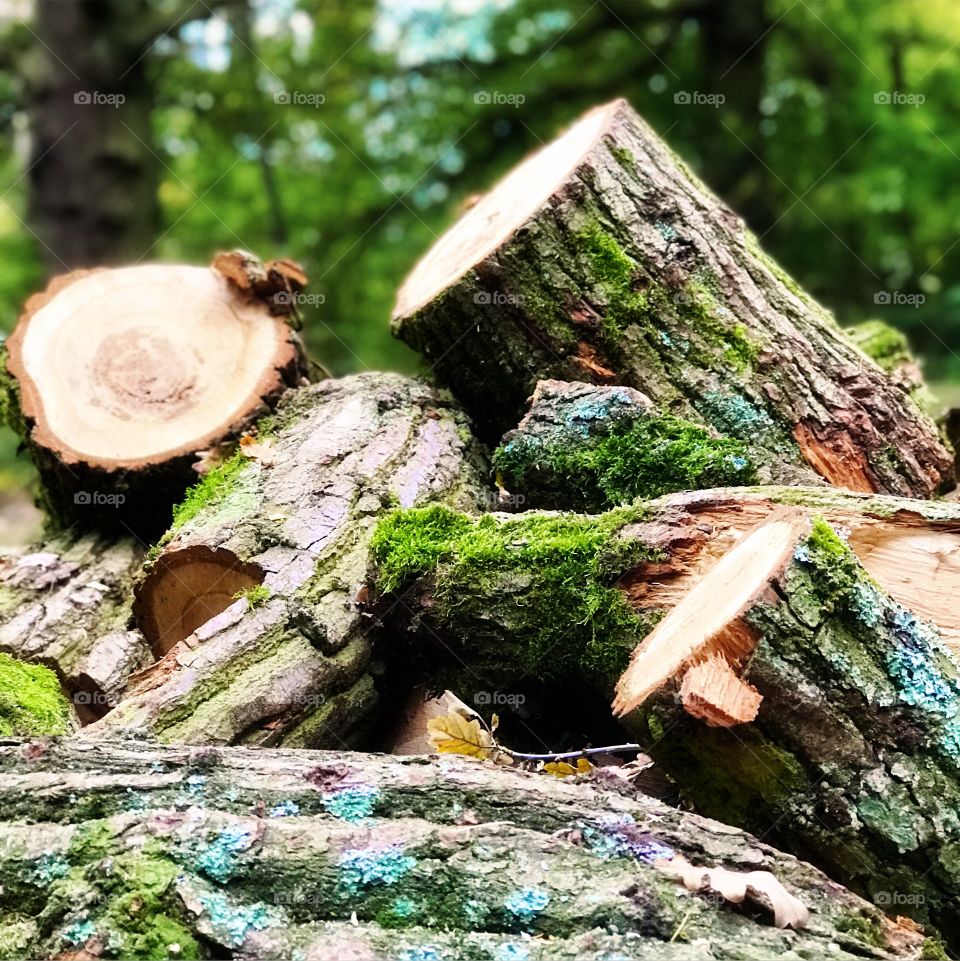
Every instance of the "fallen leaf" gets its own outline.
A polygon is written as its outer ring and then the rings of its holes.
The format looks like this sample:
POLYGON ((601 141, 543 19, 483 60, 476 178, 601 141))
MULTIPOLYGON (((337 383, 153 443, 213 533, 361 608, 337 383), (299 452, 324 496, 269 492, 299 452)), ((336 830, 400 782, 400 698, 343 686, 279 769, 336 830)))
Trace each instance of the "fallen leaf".
POLYGON ((268 438, 262 441, 258 441, 250 435, 244 435, 240 441, 240 450, 244 456, 257 461, 264 466, 269 466, 273 464, 275 457, 275 446, 273 438, 268 438))
POLYGON ((485 759, 491 758, 496 750, 496 744, 491 734, 483 728, 476 718, 467 718, 455 710, 451 710, 447 715, 430 719, 427 724, 431 746, 439 753, 444 754, 448 753, 485 759))
POLYGON ((779 928, 800 929, 808 923, 809 911, 801 901, 789 893, 779 880, 768 871, 737 872, 720 867, 711 868, 693 866, 680 855, 668 860, 655 861, 655 866, 668 876, 683 883, 689 891, 716 893, 732 903, 741 904, 746 898, 772 911, 775 925, 779 928))
POLYGON ((556 777, 561 778, 577 775, 590 773, 593 769, 593 765, 585 757, 577 758, 576 766, 564 761, 554 762, 548 762, 543 765, 543 771, 556 777))

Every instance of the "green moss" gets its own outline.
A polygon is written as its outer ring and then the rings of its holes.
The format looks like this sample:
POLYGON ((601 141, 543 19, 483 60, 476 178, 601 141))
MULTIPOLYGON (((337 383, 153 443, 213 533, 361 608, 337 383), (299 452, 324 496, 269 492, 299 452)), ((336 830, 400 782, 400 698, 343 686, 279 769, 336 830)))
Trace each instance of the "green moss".
POLYGON ((617 538, 621 526, 643 518, 642 508, 624 508, 596 517, 523 517, 499 522, 489 515, 473 519, 441 506, 395 511, 379 522, 371 546, 378 565, 379 591, 399 591, 415 579, 427 577, 434 599, 430 615, 437 629, 451 637, 454 646, 471 647, 469 659, 473 684, 482 678, 513 682, 528 675, 535 678, 588 676, 603 687, 620 674, 636 644, 649 630, 656 615, 642 616, 635 612, 615 585, 619 576, 646 560, 660 557, 637 539, 617 538))
POLYGON ((62 735, 70 732, 70 705, 55 674, 44 666, 27 664, 16 660, 7 654, 0 653, 0 736, 21 736, 62 735))
POLYGON ((878 319, 872 319, 846 329, 845 332, 861 350, 874 360, 881 368, 889 372, 894 370, 904 364, 912 363, 913 359, 906 336, 900 331, 878 319))
POLYGON ((268 586, 262 584, 258 584, 238 592, 232 596, 237 600, 242 599, 246 600, 248 608, 251 610, 263 605, 271 598, 272 592, 268 586))
POLYGON ((928 937, 924 939, 919 958, 923 961, 950 961, 944 943, 940 938, 928 937))
POLYGON ((174 507, 173 514, 172 529, 180 529, 206 508, 220 503, 229 491, 235 478, 250 461, 238 450, 234 455, 206 474, 201 481, 188 490, 183 501, 174 507))
POLYGON ((520 435, 495 451, 493 465, 511 491, 528 495, 540 506, 567 507, 597 511, 642 497, 649 498, 674 491, 754 483, 757 473, 746 444, 736 439, 714 437, 696 425, 669 415, 613 424, 606 436, 596 436, 572 444, 568 438, 559 438, 556 444, 545 443, 539 438, 520 435))
POLYGON ((845 916, 839 916, 835 921, 837 930, 847 933, 862 942, 884 950, 889 947, 885 933, 881 925, 879 915, 850 914, 845 916))

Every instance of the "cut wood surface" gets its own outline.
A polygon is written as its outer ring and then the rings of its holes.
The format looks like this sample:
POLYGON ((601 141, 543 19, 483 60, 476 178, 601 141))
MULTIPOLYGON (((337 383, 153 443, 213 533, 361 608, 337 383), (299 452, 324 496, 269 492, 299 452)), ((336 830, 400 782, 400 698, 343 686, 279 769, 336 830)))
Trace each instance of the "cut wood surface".
POLYGON ((909 959, 937 946, 908 924, 895 922, 806 864, 732 828, 630 793, 616 777, 577 784, 470 760, 242 748, 196 749, 132 742, 6 741, 0 743, 0 924, 12 957, 154 957, 263 959, 299 957, 313 961, 443 959, 666 959, 672 961, 837 958, 909 959), (773 926, 787 908, 807 924, 796 931, 773 926), (715 887, 696 895, 705 875, 716 877, 715 887))
POLYGON ((855 490, 928 497, 953 478, 952 456, 906 390, 857 349, 830 317, 765 255, 739 219, 708 192, 623 100, 593 110, 561 137, 518 167, 462 217, 421 260, 399 291, 393 322, 395 333, 429 359, 493 442, 517 423, 538 380, 552 378, 627 385, 643 393, 660 409, 766 449, 768 467, 810 468, 831 483, 855 490))
POLYGON ((270 423, 261 422, 256 449, 244 448, 207 477, 177 510, 175 523, 151 558, 136 589, 134 615, 158 661, 133 678, 120 705, 84 732, 92 738, 131 728, 146 728, 165 740, 199 743, 259 742, 295 746, 338 746, 352 743, 373 719, 377 697, 362 593, 368 565, 369 538, 378 517, 392 506, 442 502, 475 511, 481 502, 483 461, 459 409, 430 388, 395 374, 364 374, 306 387, 287 396, 270 423))
POLYGON ((960 876, 947 853, 960 846, 960 736, 960 666, 943 639, 956 646, 960 507, 955 504, 852 494, 828 488, 761 488, 676 494, 593 517, 533 512, 468 519, 434 510, 404 512, 386 521, 375 543, 388 623, 428 649, 432 671, 469 703, 476 690, 522 691, 534 681, 587 694, 587 686, 609 695, 633 648, 640 644, 620 709, 643 703, 624 718, 625 726, 669 772, 699 810, 758 832, 875 899, 942 928, 953 944, 960 944, 960 876), (398 553, 415 542, 420 554, 398 553))
POLYGON ((7 344, 7 364, 18 420, 45 482, 48 501, 57 513, 89 524, 123 520, 141 527, 169 519, 169 508, 195 476, 189 468, 199 452, 235 437, 305 375, 305 367, 298 341, 284 315, 291 307, 276 303, 278 293, 300 288, 302 277, 288 261, 262 265, 252 257, 222 254, 212 268, 174 265, 150 265, 77 272, 54 279, 45 291, 31 298, 7 344), (252 275, 261 280, 260 286, 241 282, 252 275))

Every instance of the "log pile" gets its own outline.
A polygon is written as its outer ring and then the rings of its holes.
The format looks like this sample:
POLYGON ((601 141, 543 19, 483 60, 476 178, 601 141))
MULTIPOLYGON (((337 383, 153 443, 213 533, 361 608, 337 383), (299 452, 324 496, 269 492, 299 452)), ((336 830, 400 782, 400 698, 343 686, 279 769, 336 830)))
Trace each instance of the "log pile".
POLYGON ((43 690, 63 689, 56 730, 80 729, 68 737, 0 741, 0 957, 404 959, 932 957, 960 949, 960 612, 960 505, 948 498, 956 459, 928 415, 918 366, 875 354, 871 337, 850 337, 763 252, 741 222, 697 181, 625 102, 597 108, 492 189, 423 257, 399 292, 393 330, 429 359, 443 389, 393 374, 366 373, 312 383, 290 310, 307 277, 293 262, 220 254, 211 268, 137 267, 70 275, 30 301, 7 348, 4 409, 39 467, 50 523, 45 543, 0 559, 0 653, 50 669, 43 690), (620 724, 654 760, 683 809, 646 796, 616 762, 543 767, 564 742, 506 770, 493 715, 556 738, 602 717, 603 733, 620 724), (366 752, 418 736, 410 691, 451 689, 484 716, 456 713, 455 730, 482 732, 483 748, 449 734, 439 749, 473 757, 390 757, 366 752))

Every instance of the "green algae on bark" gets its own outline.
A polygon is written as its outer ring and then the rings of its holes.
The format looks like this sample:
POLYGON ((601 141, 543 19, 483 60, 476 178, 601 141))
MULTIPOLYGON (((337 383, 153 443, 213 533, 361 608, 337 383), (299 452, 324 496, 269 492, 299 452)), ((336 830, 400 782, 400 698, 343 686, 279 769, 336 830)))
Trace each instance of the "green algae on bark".
POLYGON ((921 937, 895 942, 880 911, 827 880, 813 868, 740 832, 593 779, 572 783, 462 758, 434 759, 242 748, 193 750, 130 740, 91 744, 39 741, 0 744, 0 957, 48 957, 82 949, 105 959, 237 957, 382 957, 397 961, 558 961, 564 958, 691 961, 707 951, 743 961, 816 957, 897 959, 916 956, 921 937), (808 926, 796 932, 777 929, 764 909, 743 910, 714 897, 695 896, 660 872, 653 862, 679 854, 708 867, 770 871, 812 911, 808 926), (28 810, 31 824, 16 820, 28 810))

